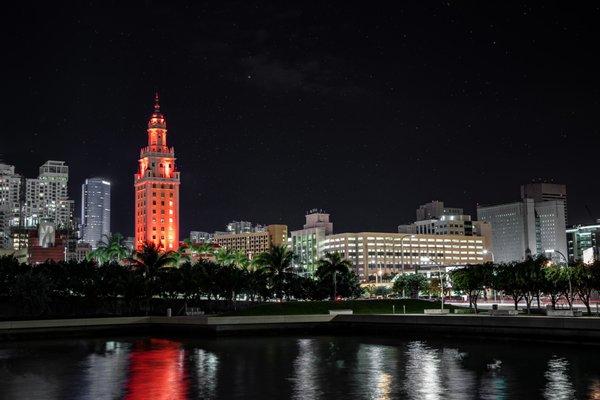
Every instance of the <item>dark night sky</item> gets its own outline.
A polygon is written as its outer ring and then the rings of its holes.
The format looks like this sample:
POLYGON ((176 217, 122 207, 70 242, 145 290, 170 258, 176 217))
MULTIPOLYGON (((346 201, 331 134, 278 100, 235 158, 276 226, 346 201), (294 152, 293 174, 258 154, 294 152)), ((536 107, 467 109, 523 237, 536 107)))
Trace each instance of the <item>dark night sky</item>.
POLYGON ((158 89, 182 175, 181 232, 184 238, 190 229, 213 231, 235 218, 264 223, 287 223, 293 229, 301 226, 305 210, 316 207, 330 211, 336 231, 381 230, 394 231, 399 223, 412 222, 417 205, 436 198, 474 213, 475 205, 519 199, 519 184, 539 178, 568 184, 570 223, 591 222, 600 215, 600 187, 597 176, 600 118, 600 57, 598 49, 599 5, 544 2, 402 2, 402 8, 384 8, 376 3, 302 2, 266 6, 247 1, 171 5, 168 1, 109 6, 106 2, 55 4, 3 10, 3 121, 0 157, 28 176, 37 176, 37 167, 47 159, 66 160, 71 168, 70 191, 79 204, 79 187, 85 177, 103 175, 113 182, 113 230, 130 235, 133 229, 133 179, 140 147, 146 143, 145 125, 152 108, 153 91, 158 89))

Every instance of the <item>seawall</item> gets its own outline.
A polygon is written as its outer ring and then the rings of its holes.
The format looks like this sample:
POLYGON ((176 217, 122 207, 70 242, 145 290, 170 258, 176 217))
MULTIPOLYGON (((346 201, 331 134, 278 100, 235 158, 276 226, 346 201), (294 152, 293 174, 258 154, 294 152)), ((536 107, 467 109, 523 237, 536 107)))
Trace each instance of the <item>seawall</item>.
POLYGON ((107 334, 116 335, 137 334, 178 334, 183 333, 193 335, 250 334, 318 333, 337 334, 360 334, 371 335, 375 334, 449 336, 573 342, 600 344, 600 317, 580 317, 576 318, 531 316, 501 317, 466 315, 433 315, 413 314, 409 315, 294 315, 268 316, 234 316, 226 317, 208 316, 186 317, 129 317, 16 321, 0 322, 0 340, 107 334))

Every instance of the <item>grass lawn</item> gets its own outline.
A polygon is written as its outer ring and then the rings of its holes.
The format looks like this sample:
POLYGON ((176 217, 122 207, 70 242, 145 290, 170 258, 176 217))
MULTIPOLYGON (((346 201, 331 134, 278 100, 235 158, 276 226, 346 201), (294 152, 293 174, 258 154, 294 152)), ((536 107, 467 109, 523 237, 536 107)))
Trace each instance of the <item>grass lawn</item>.
MULTIPOLYGON (((395 313, 399 314, 403 313, 403 306, 406 306, 406 313, 422 313, 425 308, 440 308, 440 301, 433 301, 409 299, 378 299, 366 300, 351 300, 331 302, 332 301, 294 301, 279 303, 264 303, 247 309, 221 314, 229 316, 281 315, 328 314, 328 311, 334 309, 352 309, 355 314, 392 314, 393 310, 393 306, 395 306, 395 313)), ((445 308, 453 309, 455 306, 445 305, 445 308)))

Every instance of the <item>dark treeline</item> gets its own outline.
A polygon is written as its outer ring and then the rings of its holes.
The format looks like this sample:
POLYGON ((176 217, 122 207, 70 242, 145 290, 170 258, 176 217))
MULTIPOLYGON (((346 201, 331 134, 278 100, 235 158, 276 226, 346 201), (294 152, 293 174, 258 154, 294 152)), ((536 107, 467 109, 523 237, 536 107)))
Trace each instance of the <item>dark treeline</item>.
POLYGON ((479 298, 490 290, 495 290, 511 298, 516 310, 520 301, 524 300, 529 314, 534 303, 540 308, 540 297, 547 297, 553 309, 562 301, 571 308, 577 298, 586 306, 588 314, 591 314, 590 302, 600 289, 600 260, 590 264, 585 264, 580 262, 567 265, 558 265, 542 256, 534 257, 528 257, 525 261, 503 264, 488 263, 481 265, 471 265, 452 271, 450 275, 453 292, 464 292, 469 298, 471 304, 477 311, 477 302, 479 298))
POLYGON ((196 262, 184 252, 164 252, 150 244, 133 254, 117 249, 111 253, 109 245, 103 246, 85 262, 48 262, 36 265, 21 264, 14 257, 0 257, 0 299, 4 299, 4 308, 11 311, 10 316, 35 317, 97 315, 144 315, 162 313, 169 306, 175 315, 182 313, 185 307, 200 307, 205 311, 236 309, 239 301, 254 302, 273 300, 321 300, 338 296, 347 298, 360 296, 361 290, 356 275, 350 271, 348 263, 336 254, 328 254, 321 260, 313 278, 294 270, 292 263, 294 254, 284 247, 275 247, 269 252, 258 255, 252 262, 238 253, 220 249, 208 258, 196 258, 196 262))

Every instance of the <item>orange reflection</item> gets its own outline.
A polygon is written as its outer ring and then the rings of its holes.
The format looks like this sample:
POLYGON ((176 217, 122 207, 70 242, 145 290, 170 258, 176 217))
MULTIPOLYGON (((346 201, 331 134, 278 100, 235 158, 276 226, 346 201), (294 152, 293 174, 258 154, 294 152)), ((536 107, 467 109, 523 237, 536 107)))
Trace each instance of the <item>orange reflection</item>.
POLYGON ((162 339, 151 339, 147 341, 137 343, 132 350, 130 357, 129 375, 126 398, 132 400, 142 399, 165 400, 172 400, 185 399, 187 395, 188 384, 183 361, 183 352, 180 343, 162 339))

